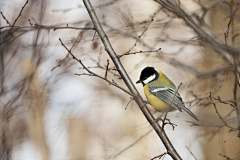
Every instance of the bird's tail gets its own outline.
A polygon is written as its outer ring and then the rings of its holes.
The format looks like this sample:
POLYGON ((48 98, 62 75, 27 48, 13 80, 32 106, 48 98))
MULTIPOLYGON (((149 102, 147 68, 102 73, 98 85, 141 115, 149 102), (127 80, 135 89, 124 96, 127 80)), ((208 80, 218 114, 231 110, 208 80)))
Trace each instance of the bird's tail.
POLYGON ((182 109, 185 111, 195 119, 198 121, 200 120, 187 108, 186 108, 184 104, 183 105, 181 108, 182 109))

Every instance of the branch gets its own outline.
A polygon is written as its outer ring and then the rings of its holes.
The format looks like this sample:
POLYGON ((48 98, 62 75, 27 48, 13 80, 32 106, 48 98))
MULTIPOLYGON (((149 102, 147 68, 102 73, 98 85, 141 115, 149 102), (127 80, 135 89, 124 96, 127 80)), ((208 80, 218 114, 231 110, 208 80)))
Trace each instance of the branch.
POLYGON ((28 2, 28 0, 27 0, 23 6, 20 12, 14 22, 7 34, 4 38, 2 42, 0 43, 0 47, 1 46, 10 34, 10 33, 17 21, 21 15, 28 2))
POLYGON ((120 58, 126 55, 138 54, 139 53, 144 53, 157 52, 161 50, 161 48, 157 49, 159 50, 150 50, 144 51, 140 50, 142 51, 130 52, 126 52, 125 54, 119 55, 119 59, 120 58))
POLYGON ((0 13, 5 21, 7 22, 7 25, 8 23, 10 27, 11 25, 11 24, 3 14, 1 11, 0 13))
POLYGON ((185 146, 189 151, 194 158, 196 160, 198 159, 195 157, 195 156, 187 146, 185 146))
POLYGON ((154 18, 156 14, 155 12, 154 14, 150 21, 143 32, 138 36, 134 44, 127 52, 122 55, 123 56, 124 55, 128 55, 137 44, 140 39, 147 30, 150 25, 154 20, 154 18))
POLYGON ((238 129, 239 131, 238 136, 240 139, 240 112, 238 104, 237 94, 238 88, 238 75, 236 59, 239 57, 235 55, 233 55, 233 62, 235 71, 234 74, 235 78, 234 76, 234 89, 233 87, 234 100, 236 112, 237 117, 238 121, 238 129))
POLYGON ((153 0, 158 3, 164 8, 170 12, 171 12, 180 18, 191 28, 192 28, 202 41, 203 42, 221 56, 227 61, 231 63, 232 61, 230 55, 229 57, 229 53, 235 54, 239 54, 239 49, 234 48, 223 44, 221 41, 210 35, 206 31, 202 29, 193 17, 185 12, 180 6, 174 3, 174 1, 162 0, 153 0))
POLYGON ((94 76, 106 81, 111 85, 112 85, 118 88, 132 96, 133 96, 133 94, 120 86, 115 82, 113 80, 112 82, 106 78, 99 75, 95 73, 88 69, 89 68, 85 66, 82 62, 82 61, 72 54, 72 52, 65 46, 60 38, 59 37, 59 41, 60 41, 62 46, 67 50, 70 55, 71 53, 71 55, 73 58, 74 59, 79 62, 82 66, 89 74, 74 74, 79 76, 81 75, 85 75, 94 76))
POLYGON ((220 153, 219 154, 219 155, 225 158, 227 158, 227 160, 235 160, 233 159, 232 159, 229 157, 220 153))
MULTIPOLYGON (((232 127, 229 125, 227 123, 222 117, 218 111, 218 110, 215 103, 213 103, 213 105, 217 114, 219 118, 220 120, 221 118, 221 120, 225 125, 231 129, 235 129, 236 128, 232 127)), ((211 91, 209 97, 212 102, 214 100, 212 100, 211 91)))
POLYGON ((162 129, 158 123, 154 123, 155 120, 153 116, 150 112, 139 93, 138 92, 130 78, 126 72, 119 59, 108 39, 97 17, 94 9, 91 4, 89 0, 83 0, 85 6, 89 14, 94 25, 94 27, 96 31, 101 39, 103 44, 104 44, 105 49, 111 58, 117 69, 117 70, 121 76, 131 93, 134 95, 134 99, 148 121, 152 126, 162 141, 167 150, 167 153, 175 160, 180 160, 182 159, 176 151, 166 134, 162 129))
POLYGON ((105 74, 105 78, 107 78, 108 69, 109 65, 109 60, 107 60, 107 64, 105 74))
POLYGON ((126 147, 114 156, 113 155, 112 159, 116 159, 116 157, 120 155, 127 150, 135 145, 139 142, 150 133, 151 133, 152 130, 149 130, 149 131, 145 133, 145 134, 141 136, 132 143, 126 147))
MULTIPOLYGON (((33 25, 29 19, 28 19, 31 26, 16 26, 12 27, 17 29, 15 30, 20 30, 20 29, 24 30, 29 29, 29 31, 35 29, 44 29, 48 30, 53 29, 53 31, 55 31, 59 29, 65 29, 80 30, 94 30, 94 28, 92 27, 71 27, 67 24, 64 28, 64 26, 52 25, 43 25, 35 24, 33 25)), ((10 32, 11 26, 2 26, 4 27, 0 27, 0 29, 10 28, 9 30, 10 32)))
POLYGON ((166 152, 153 158, 150 160, 154 160, 158 158, 160 160, 162 158, 163 160, 167 153, 168 154, 167 152, 166 152))

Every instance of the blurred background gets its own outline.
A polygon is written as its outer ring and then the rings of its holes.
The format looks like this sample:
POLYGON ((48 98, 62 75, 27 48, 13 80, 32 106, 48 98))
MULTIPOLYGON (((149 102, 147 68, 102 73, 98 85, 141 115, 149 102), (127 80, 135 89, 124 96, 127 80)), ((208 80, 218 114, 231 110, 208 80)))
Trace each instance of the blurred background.
MULTIPOLYGON (((48 160, 90 160, 94 159, 113 160, 151 159, 166 152, 165 148, 151 127, 134 101, 130 101, 132 97, 123 91, 103 80, 88 74, 81 64, 72 57, 60 42, 59 37, 64 44, 91 71, 105 78, 107 68, 109 69, 106 78, 117 83, 120 87, 128 89, 118 74, 99 37, 92 28, 92 22, 82 2, 78 0, 28 0, 0 0, 0 92, 0 143, 1 159, 48 160)), ((134 0, 91 0, 104 29, 117 54, 122 55, 120 59, 127 72, 134 83, 138 80, 141 70, 147 66, 152 66, 162 71, 178 86, 183 83, 179 90, 186 105, 201 120, 197 122, 186 113, 177 111, 167 114, 171 122, 177 125, 174 130, 170 124, 165 127, 166 132, 177 151, 184 160, 205 160, 214 159, 225 160, 229 159, 240 160, 240 115, 238 111, 239 91, 239 60, 238 56, 239 42, 239 0, 190 0, 170 1, 146 0, 142 1, 134 0)), ((142 85, 135 86, 146 101, 142 85)), ((162 114, 154 111, 149 104, 149 108, 156 118, 162 114)), ((165 160, 172 159, 167 154, 165 160)))

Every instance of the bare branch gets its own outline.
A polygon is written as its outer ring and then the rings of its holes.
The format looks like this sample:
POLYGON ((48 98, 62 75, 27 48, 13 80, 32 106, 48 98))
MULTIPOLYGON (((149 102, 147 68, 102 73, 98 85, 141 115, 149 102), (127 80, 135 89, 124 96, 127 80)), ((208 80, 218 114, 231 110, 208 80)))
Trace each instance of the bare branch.
POLYGON ((166 0, 153 0, 158 3, 163 7, 169 11, 173 13, 185 21, 185 23, 197 33, 200 39, 202 39, 204 43, 208 46, 209 46, 215 51, 222 56, 229 62, 231 62, 231 58, 229 57, 229 53, 236 54, 240 53, 239 52, 239 50, 235 48, 224 45, 218 40, 216 38, 212 37, 198 25, 194 18, 189 15, 179 6, 175 4, 170 1, 166 0))
POLYGON ((68 51, 69 55, 70 53, 73 58, 74 59, 80 63, 83 67, 89 74, 74 74, 79 76, 82 75, 94 76, 106 81, 111 85, 112 85, 118 88, 132 96, 133 96, 133 94, 120 86, 116 83, 113 81, 112 82, 109 80, 95 73, 90 70, 83 64, 81 60, 75 57, 71 52, 63 43, 61 39, 59 37, 59 40, 64 48, 68 51))
MULTIPOLYGON (((228 125, 227 123, 222 117, 218 111, 218 110, 215 103, 213 103, 213 105, 217 114, 221 120, 225 125, 231 129, 235 129, 235 128, 228 125)), ((211 91, 209 97, 211 100, 212 101, 211 91)))
POLYGON ((161 48, 157 49, 159 50, 153 50, 143 51, 129 52, 126 53, 118 56, 120 58, 126 55, 130 55, 140 53, 144 53, 157 52, 161 50, 161 48))
POLYGON ((109 64, 109 60, 107 60, 107 62, 105 74, 105 79, 107 79, 107 76, 109 64))
POLYGON ((2 45, 7 38, 11 33, 11 31, 15 25, 22 13, 24 9, 28 3, 28 0, 27 0, 23 6, 20 12, 14 22, 12 26, 11 24, 11 27, 7 34, 6 35, 3 39, 4 40, 0 43, 0 47, 2 45))
POLYGON ((195 157, 195 156, 187 146, 185 146, 189 151, 194 158, 196 160, 198 159, 195 157))
POLYGON ((116 159, 117 156, 121 155, 121 154, 135 145, 148 135, 150 133, 151 133, 152 130, 149 130, 148 132, 141 136, 132 143, 126 147, 118 153, 112 157, 110 158, 112 159, 116 159))
POLYGON ((5 21, 7 22, 7 25, 8 23, 10 27, 11 25, 11 24, 3 14, 1 11, 0 13, 5 21))
POLYGON ((137 44, 140 39, 147 30, 150 25, 154 20, 154 18, 156 14, 155 12, 150 21, 143 32, 138 36, 134 44, 133 45, 127 52, 120 56, 118 57, 121 57, 125 55, 128 55, 137 44))
POLYGON ((169 153, 166 152, 153 158, 151 160, 157 159, 158 158, 160 160, 161 158, 164 159, 164 157, 169 153))
POLYGON ((134 100, 134 97, 131 97, 125 108, 125 110, 126 110, 131 101, 134 100))
POLYGON ((227 158, 227 160, 235 160, 233 159, 232 159, 229 157, 220 153, 219 154, 219 155, 225 158, 227 158))

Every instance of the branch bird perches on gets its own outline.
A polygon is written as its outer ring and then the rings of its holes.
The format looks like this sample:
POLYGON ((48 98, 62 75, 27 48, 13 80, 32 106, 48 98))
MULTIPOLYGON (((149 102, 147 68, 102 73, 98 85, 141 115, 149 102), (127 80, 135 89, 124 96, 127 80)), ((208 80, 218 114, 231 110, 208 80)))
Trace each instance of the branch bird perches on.
POLYGON ((143 113, 146 118, 158 135, 163 143, 166 149, 168 154, 175 160, 182 160, 182 159, 175 149, 174 147, 167 136, 165 132, 155 120, 153 116, 150 112, 142 98, 135 87, 133 83, 128 75, 119 59, 119 58, 112 47, 112 46, 99 21, 94 9, 91 4, 89 0, 83 0, 85 6, 89 14, 94 26, 95 31, 96 31, 101 39, 101 40, 104 45, 105 49, 111 58, 123 80, 127 86, 130 92, 134 95, 134 99, 143 113))

